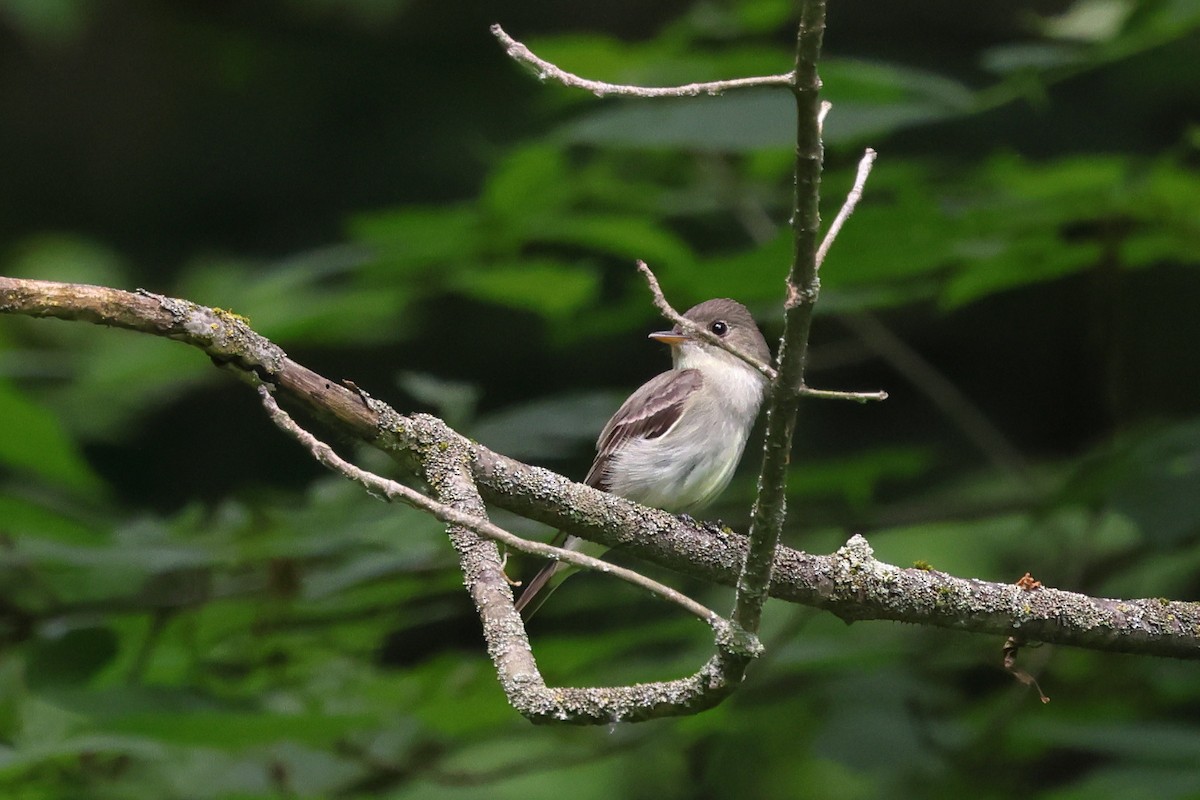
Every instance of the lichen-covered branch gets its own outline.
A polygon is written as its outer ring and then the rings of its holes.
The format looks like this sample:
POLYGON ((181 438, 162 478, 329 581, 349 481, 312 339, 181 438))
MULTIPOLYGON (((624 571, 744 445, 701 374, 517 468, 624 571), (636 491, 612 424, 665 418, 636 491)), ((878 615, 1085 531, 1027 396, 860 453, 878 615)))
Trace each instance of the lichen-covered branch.
MULTIPOLYGON (((579 724, 605 724, 693 712, 715 705, 737 686, 746 665, 762 648, 754 637, 739 636, 722 617, 680 593, 636 573, 575 552, 524 540, 490 523, 470 466, 469 443, 448 429, 422 450, 420 474, 438 496, 438 501, 350 464, 283 412, 265 384, 258 388, 265 407, 275 424, 306 447, 319 462, 385 499, 399 499, 448 523, 447 532, 460 557, 460 567, 482 623, 488 651, 510 703, 533 721, 558 721, 579 724), (547 687, 537 667, 520 615, 516 612, 511 591, 495 541, 537 555, 562 559, 624 578, 679 605, 713 627, 718 653, 695 674, 684 679, 622 687, 584 688, 547 687)), ((429 418, 435 429, 440 420, 429 418)))
MULTIPOLYGON (((574 482, 548 470, 520 463, 470 441, 429 415, 403 416, 385 404, 343 387, 290 360, 278 347, 257 334, 239 316, 176 299, 106 288, 0 277, 0 313, 78 320, 139 331, 187 342, 253 383, 272 383, 281 395, 321 417, 343 433, 383 449, 415 471, 431 451, 453 453, 462 469, 429 479, 441 483, 440 500, 462 493, 462 503, 476 507, 465 486, 472 482, 483 501, 610 546, 620 546, 636 556, 720 585, 735 585, 747 553, 747 538, 729 530, 717 532, 574 482)), ((770 595, 784 601, 822 608, 848 621, 888 620, 1114 652, 1200 659, 1200 604, 1153 599, 1103 599, 1051 588, 1024 589, 1016 585, 955 577, 935 570, 896 567, 876 560, 866 540, 857 536, 832 555, 812 555, 781 546, 774 555, 770 595)), ((488 590, 476 598, 493 626, 516 625, 516 615, 508 615, 511 593, 493 561, 478 555, 491 545, 477 538, 463 546, 476 555, 464 559, 472 575, 484 575, 488 590)), ((662 685, 667 694, 703 705, 731 687, 720 687, 721 666, 715 658, 694 676, 662 685), (698 686, 716 684, 716 694, 699 693, 698 686)), ((564 703, 573 708, 598 709, 599 697, 567 694, 564 703)), ((621 703, 646 694, 644 688, 626 687, 621 703)), ((520 653, 504 653, 514 661, 513 675, 524 675, 520 653)), ((744 641, 730 643, 729 652, 753 651, 744 641)), ((522 709, 531 714, 548 707, 531 704, 522 709)))
MULTIPOLYGON (((692 713, 714 706, 738 686, 746 664, 760 652, 761 644, 712 612, 665 587, 648 587, 682 603, 712 626, 717 653, 694 674, 677 680, 618 687, 547 687, 538 670, 495 543, 486 536, 507 540, 510 535, 490 523, 476 479, 477 447, 431 416, 405 417, 366 394, 335 384, 289 359, 280 348, 254 332, 239 315, 145 292, 131 293, 111 288, 0 277, 0 312, 85 321, 149 333, 191 344, 262 390, 272 419, 308 446, 316 458, 386 496, 398 496, 449 523, 447 533, 459 556, 465 583, 480 617, 488 650, 510 704, 533 721, 602 724, 692 713), (266 393, 263 384, 275 386, 278 392, 343 431, 388 451, 415 472, 434 490, 436 502, 352 467, 292 422, 266 393)), ((525 543, 538 551, 546 545, 525 543)), ((622 569, 608 564, 606 572, 622 569)))

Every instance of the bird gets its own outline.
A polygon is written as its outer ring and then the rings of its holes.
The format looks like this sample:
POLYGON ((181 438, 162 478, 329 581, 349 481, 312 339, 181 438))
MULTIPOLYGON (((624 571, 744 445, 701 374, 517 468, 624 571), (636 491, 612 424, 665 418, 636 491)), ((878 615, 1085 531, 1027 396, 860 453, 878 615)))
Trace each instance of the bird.
MULTIPOLYGON (((765 394, 768 380, 761 371, 735 355, 676 324, 671 330, 650 333, 647 337, 671 346, 672 368, 650 379, 630 395, 600 432, 596 445, 597 453, 583 483, 639 503, 675 513, 689 514, 708 505, 726 488, 738 464, 765 394)), ((714 298, 692 307, 682 316, 763 365, 771 361, 770 349, 747 307, 729 298, 714 298)), ((530 580, 515 603, 528 619, 573 569, 566 563, 551 560, 530 580)), ((595 545, 561 531, 552 543, 579 552, 595 545)))

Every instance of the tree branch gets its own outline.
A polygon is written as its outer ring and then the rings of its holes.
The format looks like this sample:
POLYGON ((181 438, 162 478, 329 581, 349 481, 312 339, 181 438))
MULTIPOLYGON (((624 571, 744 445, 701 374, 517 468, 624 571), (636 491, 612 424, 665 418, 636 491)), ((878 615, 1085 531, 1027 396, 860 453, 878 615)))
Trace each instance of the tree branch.
MULTIPOLYGON (((380 401, 359 395, 288 359, 281 349, 250 329, 242 317, 181 300, 108 288, 0 277, 0 313, 78 320, 139 331, 189 343, 252 384, 271 383, 280 394, 349 435, 385 451, 414 472, 432 454, 450 453, 466 462, 465 472, 445 479, 445 494, 469 476, 484 501, 608 546, 619 546, 636 556, 699 579, 734 586, 748 551, 748 538, 728 530, 716 532, 497 454, 459 435, 436 418, 425 415, 403 416, 380 401)), ((1200 604, 1154 599, 1125 600, 1096 598, 1051 588, 1023 589, 1015 585, 960 578, 934 570, 902 568, 877 561, 865 539, 855 536, 835 554, 822 556, 782 547, 774 554, 770 595, 784 601, 824 609, 846 620, 890 620, 1097 650, 1200 660, 1200 604)), ((706 679, 723 680, 719 655, 693 676, 659 686, 702 707, 718 700, 697 690, 706 679)), ((511 605, 511 592, 499 571, 498 554, 492 567, 468 562, 472 574, 486 573, 496 589, 475 601, 491 607, 511 605)), ((574 697, 569 707, 591 709, 599 719, 602 696, 574 697)), ((521 707, 539 720, 553 718, 551 711, 537 718, 543 699, 521 707)), ((495 625, 517 625, 517 616, 501 615, 495 625)), ((650 690, 628 688, 621 702, 650 690)), ((524 667, 515 667, 509 674, 525 677, 524 667)))
POLYGON ((887 392, 883 390, 872 392, 858 392, 816 389, 803 384, 796 392, 801 396, 822 399, 847 400, 860 403, 886 400, 889 396, 887 392))
MULTIPOLYGON (((380 401, 327 380, 288 358, 281 349, 252 330, 245 319, 232 313, 142 291, 131 293, 111 288, 0 277, 0 313, 78 320, 153 334, 191 344, 253 385, 270 384, 293 401, 344 432, 385 450, 432 487, 439 500, 422 504, 417 493, 396 492, 449 524, 447 532, 460 558, 460 566, 482 622, 488 650, 510 703, 532 721, 602 724, 692 713, 715 705, 738 686, 745 665, 762 649, 757 640, 696 603, 693 608, 714 628, 717 653, 694 674, 677 680, 620 687, 547 687, 538 670, 495 545, 475 531, 485 530, 500 537, 502 530, 489 524, 477 480, 478 446, 449 429, 438 419, 424 415, 404 417, 380 401)), ((332 452, 316 448, 319 461, 332 464, 332 452)), ((627 533, 638 536, 640 525, 632 523, 627 533)), ((348 476, 356 480, 366 477, 348 470, 348 476)), ((617 566, 600 564, 607 571, 616 573, 617 566)), ((524 543, 536 551, 546 546, 524 543)))
POLYGON ((785 514, 785 483, 800 396, 860 400, 885 399, 886 393, 835 392, 808 388, 804 379, 813 308, 819 293, 819 267, 860 197, 875 154, 869 149, 860 164, 855 184, 819 247, 819 191, 823 157, 821 130, 828 104, 820 103, 817 69, 825 25, 825 0, 803 0, 794 71, 787 74, 665 87, 636 87, 584 79, 543 60, 496 25, 491 29, 512 58, 535 68, 541 77, 597 94, 640 97, 693 96, 750 87, 789 87, 797 100, 797 126, 792 263, 787 277, 783 332, 776 367, 758 362, 690 324, 669 305, 649 267, 638 262, 660 309, 673 321, 734 353, 771 379, 762 470, 748 538, 726 530, 715 532, 499 455, 465 438, 433 416, 402 415, 378 400, 334 383, 294 362, 235 314, 141 291, 132 293, 100 287, 0 278, 0 312, 86 321, 168 337, 195 346, 260 390, 269 416, 322 463, 389 500, 400 499, 446 522, 500 682, 511 704, 533 721, 602 724, 694 712, 713 706, 734 690, 761 646, 755 636, 767 595, 831 611, 846 621, 885 619, 1006 636, 1010 656, 1025 641, 1044 641, 1102 650, 1200 659, 1200 605, 1159 600, 1107 600, 1042 587, 1033 581, 1010 585, 963 579, 926 569, 904 569, 877 561, 865 538, 854 536, 832 556, 816 556, 777 546, 785 514), (716 652, 695 674, 676 680, 607 688, 549 688, 539 672, 495 542, 617 575, 674 601, 713 627, 716 652), (488 521, 486 502, 701 578, 737 587, 732 621, 637 573, 575 553, 523 540, 488 521), (386 451, 429 486, 434 498, 353 467, 281 411, 266 385, 348 434, 386 451))

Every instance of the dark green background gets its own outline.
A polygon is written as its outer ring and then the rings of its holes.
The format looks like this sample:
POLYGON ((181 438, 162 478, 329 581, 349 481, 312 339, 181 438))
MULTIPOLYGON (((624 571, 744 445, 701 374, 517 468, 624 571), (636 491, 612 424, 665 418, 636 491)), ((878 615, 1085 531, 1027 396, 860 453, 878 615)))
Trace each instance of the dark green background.
MULTIPOLYGON (((1052 700, 1048 706, 1001 669, 1001 639, 881 623, 846 626, 828 615, 778 604, 767 607, 764 656, 736 697, 703 716, 607 729, 532 728, 507 707, 484 653, 476 621, 440 527, 417 513, 386 506, 322 472, 265 420, 252 393, 194 352, 165 341, 81 324, 0 318, 0 792, 12 798, 508 797, 1185 798, 1200 795, 1200 674, 1192 663, 1041 647, 1020 654, 1052 700)), ((632 262, 647 259, 677 306, 724 295, 746 302, 776 339, 788 239, 793 119, 786 92, 671 101, 604 100, 539 81, 505 58, 486 30, 495 21, 568 70, 611 81, 662 85, 788 70, 795 12, 788 2, 446 4, 412 0, 136 1, 0 0, 0 274, 145 288, 236 311, 304 364, 410 410, 431 410, 499 451, 581 477, 596 432, 624 395, 668 362, 644 334, 661 326, 632 262)), ((804 403, 789 487, 788 544, 822 553, 863 532, 884 560, 1007 582, 1028 571, 1048 585, 1104 596, 1194 599, 1200 594, 1200 270, 1200 10, 1193 0, 952 3, 831 2, 822 75, 828 100, 825 220, 832 219, 866 145, 880 153, 863 202, 825 264, 809 382, 822 388, 888 390, 886 404, 804 403)), ((703 662, 710 646, 705 628, 623 585, 583 575, 559 591, 530 627, 545 674, 559 684, 615 683, 680 676, 703 662)), ((742 472, 710 515, 744 530, 759 452, 752 442, 742 472)), ((731 593, 654 571, 720 609, 731 593)), ((337 442, 362 465, 390 471, 382 455, 337 442)), ((531 524, 496 515, 510 529, 545 536, 531 524)))

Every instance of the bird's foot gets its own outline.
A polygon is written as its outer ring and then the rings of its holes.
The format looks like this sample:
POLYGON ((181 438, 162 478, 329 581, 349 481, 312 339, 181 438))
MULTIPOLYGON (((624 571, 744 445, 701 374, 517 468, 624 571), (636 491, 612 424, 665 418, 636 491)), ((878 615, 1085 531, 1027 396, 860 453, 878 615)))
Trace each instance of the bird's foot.
POLYGON ((684 513, 677 515, 682 522, 690 526, 702 528, 711 533, 720 534, 730 530, 722 520, 708 521, 697 520, 689 514, 684 513))
POLYGON ((501 577, 513 588, 522 586, 522 581, 513 579, 508 576, 506 571, 509 557, 509 553, 506 551, 503 555, 500 565, 501 577))

